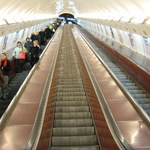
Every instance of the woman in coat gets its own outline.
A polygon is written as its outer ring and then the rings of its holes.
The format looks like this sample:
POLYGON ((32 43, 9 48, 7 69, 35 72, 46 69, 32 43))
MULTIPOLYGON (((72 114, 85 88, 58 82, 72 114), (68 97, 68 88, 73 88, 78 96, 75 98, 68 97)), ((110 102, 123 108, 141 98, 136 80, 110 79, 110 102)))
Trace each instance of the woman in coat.
POLYGON ((33 42, 33 47, 32 45, 31 50, 29 54, 30 54, 30 59, 31 57, 30 62, 31 66, 35 66, 33 65, 38 62, 39 58, 40 49, 38 43, 38 41, 36 40, 34 41, 33 42))

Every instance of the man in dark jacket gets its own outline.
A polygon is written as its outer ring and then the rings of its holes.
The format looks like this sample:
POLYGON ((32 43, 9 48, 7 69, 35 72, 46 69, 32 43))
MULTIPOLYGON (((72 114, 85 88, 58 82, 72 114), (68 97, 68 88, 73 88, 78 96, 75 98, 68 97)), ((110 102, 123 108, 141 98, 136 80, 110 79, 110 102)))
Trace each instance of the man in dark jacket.
POLYGON ((2 72, 3 77, 4 81, 4 84, 1 89, 0 94, 0 98, 7 99, 9 95, 8 83, 9 81, 9 73, 11 69, 11 64, 9 59, 8 59, 6 54, 4 53, 2 53, 1 56, 0 65, 0 69, 2 72))
POLYGON ((24 46, 27 50, 27 54, 26 52, 27 56, 26 61, 30 61, 30 55, 29 54, 31 50, 32 44, 33 46, 32 42, 31 42, 29 37, 27 37, 26 40, 25 44, 24 42, 24 46))

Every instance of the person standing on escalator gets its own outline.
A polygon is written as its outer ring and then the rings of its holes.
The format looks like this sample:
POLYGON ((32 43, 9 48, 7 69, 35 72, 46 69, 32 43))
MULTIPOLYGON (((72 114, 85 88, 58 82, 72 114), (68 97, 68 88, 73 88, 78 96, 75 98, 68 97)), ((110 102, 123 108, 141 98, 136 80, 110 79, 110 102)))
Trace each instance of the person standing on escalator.
POLYGON ((27 57, 27 52, 28 52, 26 48, 23 46, 22 47, 22 43, 19 41, 18 40, 17 45, 13 51, 13 55, 12 55, 15 60, 15 64, 16 70, 17 73, 21 73, 23 71, 23 67, 25 63, 25 59, 20 59, 20 54, 21 52, 25 52, 27 57))
POLYGON ((33 47, 32 45, 31 50, 29 54, 31 59, 30 58, 30 63, 33 68, 34 65, 35 64, 39 61, 37 60, 39 60, 40 48, 38 44, 38 41, 36 40, 34 41, 33 42, 33 47))
POLYGON ((27 50, 27 52, 26 61, 29 62, 30 60, 30 55, 29 55, 32 45, 33 45, 32 42, 31 42, 29 37, 27 37, 26 40, 25 44, 24 42, 24 46, 27 50))
POLYGON ((9 73, 11 69, 11 64, 9 59, 8 59, 6 54, 4 53, 2 53, 1 56, 0 65, 0 69, 2 73, 2 75, 4 82, 3 86, 1 86, 0 94, 0 98, 5 99, 7 99, 9 95, 9 90, 8 86, 9 78, 9 73))

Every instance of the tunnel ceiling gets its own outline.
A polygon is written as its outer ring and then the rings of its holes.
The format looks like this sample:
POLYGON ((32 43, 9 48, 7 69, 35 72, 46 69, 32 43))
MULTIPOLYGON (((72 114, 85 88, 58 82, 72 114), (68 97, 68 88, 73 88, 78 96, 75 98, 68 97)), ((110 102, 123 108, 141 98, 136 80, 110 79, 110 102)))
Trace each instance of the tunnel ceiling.
POLYGON ((116 17, 121 18, 121 17, 128 18, 150 18, 150 0, 10 0, 8 1, 4 0, 0 0, 0 20, 4 19, 8 21, 13 20, 21 21, 24 20, 24 21, 28 20, 52 18, 59 16, 60 14, 67 13, 74 15, 74 17, 83 18, 118 18, 116 17))

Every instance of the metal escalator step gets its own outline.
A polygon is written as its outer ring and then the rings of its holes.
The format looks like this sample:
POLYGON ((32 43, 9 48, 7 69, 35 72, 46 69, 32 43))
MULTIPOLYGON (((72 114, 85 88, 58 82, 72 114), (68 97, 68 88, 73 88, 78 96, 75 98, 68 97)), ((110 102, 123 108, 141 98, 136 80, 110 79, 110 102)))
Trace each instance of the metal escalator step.
POLYGON ((90 119, 91 117, 91 113, 89 112, 81 112, 83 113, 79 112, 74 112, 76 113, 70 112, 72 113, 55 113, 54 116, 55 119, 90 119))
POLYGON ((128 83, 133 82, 129 79, 121 79, 121 81, 124 85, 124 83, 128 83))
POLYGON ((140 104, 141 107, 145 110, 150 110, 150 104, 140 104))
POLYGON ((72 69, 76 69, 77 67, 77 65, 73 65, 73 63, 77 63, 75 61, 67 60, 69 61, 68 64, 63 60, 61 60, 61 64, 59 69, 60 69, 64 70, 69 68, 72 69), (64 66, 64 67, 63 68, 63 66, 64 66))
POLYGON ((80 63, 77 58, 76 52, 75 48, 70 50, 69 42, 67 45, 66 42, 68 40, 64 40, 64 49, 62 44, 61 49, 62 50, 59 57, 59 68, 57 73, 56 76, 58 76, 57 85, 57 89, 55 105, 55 111, 54 116, 52 133, 51 142, 51 148, 49 149, 56 150, 90 150, 97 150, 101 148, 98 145, 98 141, 93 122, 92 117, 89 106, 87 96, 86 98, 86 93, 84 88, 83 81, 80 70, 80 63))
POLYGON ((64 85, 83 85, 83 83, 81 82, 75 82, 72 81, 68 82, 58 82, 58 85, 61 85, 59 84, 64 85))
POLYGON ((119 73, 115 75, 118 77, 123 77, 121 76, 125 77, 129 77, 127 75, 122 72, 119 73))
POLYGON ((150 118, 150 109, 146 110, 145 111, 148 115, 150 118))
POLYGON ((72 70, 68 69, 64 70, 61 70, 60 73, 61 74, 68 76, 68 75, 72 75, 73 76, 79 74, 79 72, 76 72, 73 68, 72 70))
POLYGON ((70 107, 57 107, 55 108, 55 112, 59 113, 60 112, 86 112, 90 111, 89 107, 87 106, 74 106, 76 107, 72 106, 68 106, 70 107))
POLYGON ((136 86, 131 85, 133 86, 130 85, 125 87, 127 88, 125 89, 130 90, 139 90, 139 88, 140 87, 136 86))
POLYGON ((144 94, 143 91, 144 90, 135 90, 131 89, 127 91, 129 91, 129 93, 134 94, 144 94))
POLYGON ((87 135, 85 136, 70 136, 66 137, 68 136, 64 136, 58 137, 60 136, 56 137, 58 136, 52 136, 52 147, 55 146, 84 146, 93 145, 97 145, 98 143, 96 135, 91 135, 87 136, 87 135))
POLYGON ((56 107, 69 106, 87 106, 88 104, 88 102, 86 101, 56 101, 55 106, 56 107))
POLYGON ((65 73, 63 72, 59 72, 58 78, 59 77, 60 78, 64 77, 62 78, 65 78, 65 76, 70 78, 71 77, 76 77, 80 76, 80 72, 69 72, 65 73))
POLYGON ((76 88, 71 88, 73 87, 67 88, 58 87, 57 90, 59 92, 84 92, 85 91, 82 86, 81 89, 80 87, 76 88))
POLYGON ((132 86, 136 86, 136 83, 132 82, 127 82, 123 84, 125 87, 132 86))
POLYGON ((83 96, 87 94, 84 92, 64 92, 66 93, 62 92, 57 93, 57 96, 83 96))
POLYGON ((75 146, 67 147, 61 147, 63 146, 59 147, 51 147, 51 149, 49 150, 99 150, 99 148, 100 150, 99 145, 94 145, 92 146, 79 146, 73 147, 75 146))
POLYGON ((129 80, 129 78, 125 76, 118 76, 116 77, 120 80, 129 80))
POLYGON ((71 76, 67 75, 69 76, 59 75, 59 79, 65 79, 63 80, 68 79, 72 79, 73 76, 75 80, 76 79, 81 78, 81 75, 79 74, 77 75, 69 75, 71 76))
POLYGON ((81 76, 80 78, 74 78, 70 79, 72 78, 68 79, 70 78, 66 79, 60 79, 60 77, 58 81, 61 82, 72 82, 70 81, 75 82, 82 82, 81 76))
POLYGON ((134 94, 133 97, 136 98, 146 98, 147 94, 143 94, 137 93, 138 94, 134 94))
POLYGON ((61 88, 83 88, 83 84, 71 84, 67 85, 58 85, 58 89, 61 88))
POLYGON ((92 119, 71 119, 67 120, 69 119, 64 120, 66 119, 62 120, 56 119, 58 120, 54 120, 54 127, 84 127, 93 126, 93 122, 92 119))
POLYGON ((110 68, 116 68, 116 65, 111 62, 107 62, 107 64, 109 67, 110 68))
POLYGON ((65 96, 61 97, 63 96, 58 96, 56 97, 56 101, 69 101, 67 100, 72 101, 80 101, 87 100, 87 99, 86 95, 81 95, 83 96, 74 96, 76 97, 72 96, 65 96))
POLYGON ((61 85, 67 84, 65 85, 74 84, 82 84, 82 81, 58 81, 58 84, 63 84, 61 85))
POLYGON ((53 128, 53 132, 52 130, 53 136, 85 136, 88 135, 86 136, 93 135, 95 134, 95 130, 94 127, 56 127, 58 128, 53 128))
POLYGON ((144 98, 140 99, 142 98, 138 99, 137 97, 136 101, 140 104, 150 104, 150 99, 148 98, 144 98))

